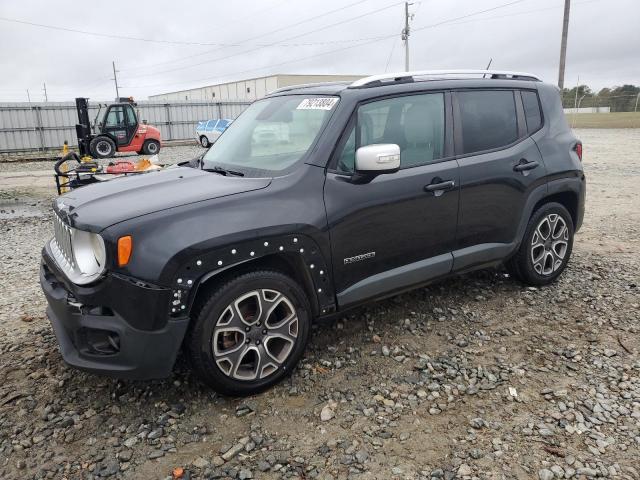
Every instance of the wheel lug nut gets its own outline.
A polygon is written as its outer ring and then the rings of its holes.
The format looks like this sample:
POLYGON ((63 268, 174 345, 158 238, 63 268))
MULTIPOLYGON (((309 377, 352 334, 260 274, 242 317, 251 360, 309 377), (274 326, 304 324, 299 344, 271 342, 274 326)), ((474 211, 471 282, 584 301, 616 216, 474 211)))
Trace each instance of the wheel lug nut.
POLYGON ((245 341, 246 344, 249 344, 250 343, 250 339, 247 338, 245 341))
POLYGON ((255 344, 258 345, 260 344, 260 340, 256 340, 255 344))
POLYGON ((266 335, 267 334, 267 330, 265 328, 262 332, 263 335, 266 335))
POLYGON ((248 332, 250 331, 250 327, 245 327, 245 331, 248 332))

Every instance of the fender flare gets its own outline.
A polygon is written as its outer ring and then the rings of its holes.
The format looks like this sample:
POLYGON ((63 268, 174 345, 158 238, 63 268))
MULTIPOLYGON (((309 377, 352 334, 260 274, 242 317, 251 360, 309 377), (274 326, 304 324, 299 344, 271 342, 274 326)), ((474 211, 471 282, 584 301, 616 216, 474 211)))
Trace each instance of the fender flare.
POLYGON ((199 254, 190 255, 188 260, 182 263, 174 273, 171 282, 171 300, 168 313, 171 318, 182 317, 190 312, 200 285, 215 276, 243 264, 269 256, 286 255, 298 255, 306 267, 306 273, 310 278, 313 285, 313 293, 321 315, 335 312, 335 294, 329 265, 325 260, 316 242, 309 236, 302 234, 288 234, 238 242, 199 254))
POLYGON ((581 172, 571 172, 572 174, 559 178, 555 178, 533 190, 527 199, 517 232, 516 240, 510 253, 512 255, 517 251, 524 237, 525 231, 530 219, 534 212, 534 208, 544 199, 560 193, 569 193, 575 195, 580 203, 582 194, 584 196, 584 178, 581 172))

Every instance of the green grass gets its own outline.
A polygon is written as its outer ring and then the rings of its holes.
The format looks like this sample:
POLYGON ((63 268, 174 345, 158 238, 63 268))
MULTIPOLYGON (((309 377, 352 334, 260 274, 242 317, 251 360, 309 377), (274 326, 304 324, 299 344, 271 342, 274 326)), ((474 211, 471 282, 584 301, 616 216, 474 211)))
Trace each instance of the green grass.
POLYGON ((640 112, 618 112, 614 113, 592 113, 566 114, 567 121, 571 127, 575 128, 640 128, 640 112))

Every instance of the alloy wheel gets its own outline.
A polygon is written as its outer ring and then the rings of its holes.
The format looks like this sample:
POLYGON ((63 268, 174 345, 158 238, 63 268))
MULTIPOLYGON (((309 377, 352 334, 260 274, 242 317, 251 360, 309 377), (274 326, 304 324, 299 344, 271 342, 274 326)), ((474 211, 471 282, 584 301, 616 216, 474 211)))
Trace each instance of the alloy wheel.
POLYGON ((568 249, 569 241, 569 230, 564 219, 556 213, 552 213, 545 216, 538 224, 533 234, 531 242, 530 255, 534 270, 540 275, 547 276, 551 275, 559 269, 563 263, 568 249))
POLYGON ((217 365, 224 374, 236 380, 247 381, 266 378, 276 372, 287 359, 293 350, 298 336, 298 318, 296 310, 291 300, 281 292, 271 289, 257 289, 244 294, 237 298, 224 309, 215 326, 211 341, 212 352, 217 365))

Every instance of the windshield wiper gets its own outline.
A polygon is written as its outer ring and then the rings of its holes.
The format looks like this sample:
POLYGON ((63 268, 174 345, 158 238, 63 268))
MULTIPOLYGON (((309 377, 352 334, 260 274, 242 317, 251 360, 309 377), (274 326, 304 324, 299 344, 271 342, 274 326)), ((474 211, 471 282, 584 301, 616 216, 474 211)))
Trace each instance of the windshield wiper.
POLYGON ((221 168, 223 167, 216 166, 215 167, 207 168, 202 168, 203 171, 217 173, 225 176, 230 175, 243 177, 244 173, 237 171, 221 168))

